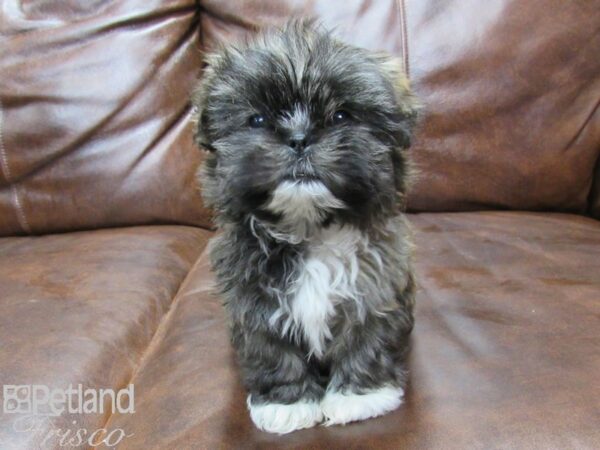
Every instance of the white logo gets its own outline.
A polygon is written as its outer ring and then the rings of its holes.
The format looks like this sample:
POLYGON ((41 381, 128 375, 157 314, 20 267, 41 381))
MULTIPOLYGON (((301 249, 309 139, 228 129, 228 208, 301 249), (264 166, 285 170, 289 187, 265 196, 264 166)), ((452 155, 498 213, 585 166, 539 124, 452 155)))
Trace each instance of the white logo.
POLYGON ((58 416, 65 412, 72 414, 104 414, 106 409, 111 413, 131 414, 135 412, 134 397, 134 385, 132 384, 116 392, 112 389, 86 389, 80 384, 75 387, 69 385, 67 389, 51 389, 45 385, 3 385, 3 413, 8 414, 24 414, 40 416, 58 416))
POLYGON ((60 447, 77 448, 82 447, 95 448, 101 444, 110 448, 115 448, 125 439, 134 435, 126 433, 122 428, 111 429, 101 428, 92 431, 80 426, 77 420, 71 420, 67 427, 58 427, 55 418, 64 414, 102 414, 106 411, 111 413, 130 414, 135 413, 134 396, 134 384, 117 391, 113 389, 86 389, 80 384, 76 386, 69 385, 67 389, 52 389, 45 385, 3 385, 3 413, 14 414, 13 431, 21 433, 33 433, 38 435, 39 449, 60 447))

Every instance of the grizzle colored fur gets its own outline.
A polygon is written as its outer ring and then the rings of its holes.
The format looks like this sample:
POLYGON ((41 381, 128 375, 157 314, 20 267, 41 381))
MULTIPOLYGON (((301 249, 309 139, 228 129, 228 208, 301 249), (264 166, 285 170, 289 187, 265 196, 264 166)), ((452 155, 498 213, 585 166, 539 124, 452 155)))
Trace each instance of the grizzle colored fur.
POLYGON ((317 409, 327 393, 362 395, 387 387, 397 388, 401 395, 404 378, 403 362, 413 321, 414 284, 411 266, 410 232, 401 212, 409 171, 406 154, 415 117, 414 100, 396 63, 391 58, 341 43, 312 22, 293 22, 282 29, 268 31, 250 43, 224 49, 208 58, 208 65, 193 100, 198 112, 197 143, 210 151, 199 175, 206 204, 214 208, 221 233, 212 243, 212 261, 232 324, 232 341, 238 355, 251 408, 266 405, 309 405, 312 416, 304 422, 279 426, 278 421, 294 421, 295 410, 276 409, 272 418, 251 418, 266 431, 285 432, 315 424, 323 418, 330 423, 341 423, 380 414, 388 410, 354 414, 338 420, 325 408, 317 409))

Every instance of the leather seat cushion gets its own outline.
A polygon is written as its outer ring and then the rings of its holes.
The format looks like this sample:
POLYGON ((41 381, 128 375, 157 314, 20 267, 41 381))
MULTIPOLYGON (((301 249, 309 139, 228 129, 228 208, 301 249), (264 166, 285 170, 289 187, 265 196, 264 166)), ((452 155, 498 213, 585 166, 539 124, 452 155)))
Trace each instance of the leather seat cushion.
MULTIPOLYGON (((113 229, 36 237, 13 237, 0 240, 0 384, 28 385, 37 384, 63 389, 80 384, 85 388, 120 388, 127 385, 180 286, 205 245, 210 232, 196 228, 179 226, 157 226, 113 229)), ((102 426, 108 414, 80 414, 52 419, 52 425, 41 421, 37 432, 15 432, 13 428, 17 415, 0 413, 0 448, 37 448, 51 426, 58 428, 73 427, 70 422, 76 419, 78 426, 92 430, 102 426)))
POLYGON ((392 449, 405 448, 490 448, 491 441, 498 448, 599 448, 600 431, 592 418, 597 417, 600 392, 600 330, 597 323, 600 312, 600 223, 574 215, 501 212, 476 213, 431 213, 410 216, 416 228, 418 281, 420 286, 410 365, 411 374, 405 404, 397 411, 384 417, 344 427, 319 427, 280 437, 257 431, 250 422, 234 359, 228 342, 226 321, 218 298, 213 293, 205 254, 179 294, 159 336, 134 377, 137 414, 114 415, 107 424, 108 430, 119 427, 135 435, 124 440, 120 448, 323 448, 333 449, 364 448, 392 449))

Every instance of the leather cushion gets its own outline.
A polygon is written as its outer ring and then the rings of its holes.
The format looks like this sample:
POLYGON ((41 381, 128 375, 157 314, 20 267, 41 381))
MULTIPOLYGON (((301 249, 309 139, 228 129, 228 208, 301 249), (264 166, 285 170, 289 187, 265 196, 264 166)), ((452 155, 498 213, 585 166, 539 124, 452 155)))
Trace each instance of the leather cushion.
MULTIPOLYGON (((84 388, 119 389, 127 385, 187 273, 205 245, 209 232, 195 228, 179 226, 143 227, 72 233, 35 238, 13 237, 0 239, 0 384, 26 385, 41 384, 53 389, 65 389, 71 384, 75 387, 81 383, 84 388)), ((41 415, 32 422, 16 423, 19 414, 0 414, 0 447, 4 449, 60 448, 56 434, 44 444, 45 435, 53 430, 86 428, 90 433, 103 425, 109 414, 68 414, 45 421, 41 415), (35 431, 15 432, 15 427, 23 430, 23 423, 38 427, 35 431)))
POLYGON ((121 449, 156 448, 329 448, 427 449, 502 448, 599 448, 600 431, 592 419, 598 415, 600 330, 597 323, 600 312, 600 222, 573 215, 499 212, 484 213, 422 214, 409 217, 416 228, 418 297, 406 403, 397 411, 384 417, 342 427, 319 427, 282 436, 259 432, 250 422, 236 364, 228 341, 226 320, 218 298, 213 294, 206 253, 199 261, 180 292, 162 330, 134 378, 139 409, 135 415, 114 415, 107 424, 107 429, 121 428, 135 435, 123 441, 121 449))
POLYGON ((600 21, 600 9, 592 2, 565 2, 561 0, 506 0, 485 3, 459 0, 407 0, 409 51, 411 75, 425 103, 426 113, 414 152, 422 173, 410 202, 411 208, 421 211, 475 210, 489 208, 585 212, 592 182, 594 166, 600 154, 600 113, 597 106, 600 94, 600 40, 600 34, 594 31, 600 21))
POLYGON ((10 1, 0 18, 5 34, 0 56, 0 235, 46 232, 128 224, 171 222, 209 226, 209 214, 202 208, 193 177, 202 154, 193 148, 188 96, 201 65, 201 48, 213 48, 216 43, 239 38, 268 23, 281 23, 292 15, 315 15, 348 42, 397 54, 406 64, 426 111, 412 151, 422 172, 409 198, 409 208, 420 211, 498 208, 586 211, 600 134, 597 111, 600 35, 590 33, 600 14, 593 4, 543 0, 525 2, 505 0, 483 7, 478 2, 446 1, 345 2, 343 7, 328 1, 313 2, 246 0, 242 2, 203 0, 200 8, 192 1, 57 2, 22 2, 10 1))
POLYGON ((209 215, 204 209, 193 176, 203 154, 193 146, 189 96, 201 66, 197 10, 193 0, 161 1, 132 0, 120 1, 62 1, 24 2, 10 0, 3 7, 0 22, 3 36, 0 48, 0 235, 50 232, 132 224, 173 223, 210 226, 209 215))

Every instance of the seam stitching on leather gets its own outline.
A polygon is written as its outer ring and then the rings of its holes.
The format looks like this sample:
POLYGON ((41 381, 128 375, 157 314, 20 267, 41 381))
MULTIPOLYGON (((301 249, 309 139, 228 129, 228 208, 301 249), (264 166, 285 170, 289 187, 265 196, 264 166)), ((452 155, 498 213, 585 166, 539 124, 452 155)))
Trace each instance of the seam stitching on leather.
POLYGON ((7 182, 10 183, 11 181, 11 174, 6 153, 3 136, 3 125, 4 121, 3 106, 1 99, 0 100, 0 167, 5 177, 7 182))
POLYGON ((402 62, 405 75, 409 78, 410 74, 409 60, 408 41, 407 21, 406 16, 406 9, 405 0, 397 0, 399 18, 400 22, 401 32, 402 62))
POLYGON ((17 215, 19 223, 23 230, 29 234, 31 234, 31 229, 29 224, 23 207, 22 206, 17 186, 14 183, 11 187, 13 194, 14 200, 18 214, 17 215))
POLYGON ((0 99, 0 166, 7 182, 11 186, 11 190, 17 213, 17 219, 22 230, 31 235, 31 229, 21 203, 18 189, 15 183, 11 185, 12 178, 7 156, 6 148, 4 142, 4 135, 3 131, 4 125, 4 116, 3 105, 0 99))
MULTIPOLYGON (((208 245, 208 240, 204 247, 202 247, 197 256, 195 261, 183 278, 167 310, 159 321, 158 325, 147 346, 142 353, 138 365, 134 368, 130 377, 125 385, 120 387, 126 387, 133 382, 137 375, 145 365, 145 362, 153 350, 164 337, 166 332, 165 329, 170 318, 180 302, 182 297, 180 294, 185 286, 188 279, 198 265, 208 245)), ((101 428, 106 429, 109 422, 114 415, 115 414, 111 412, 101 428)))

